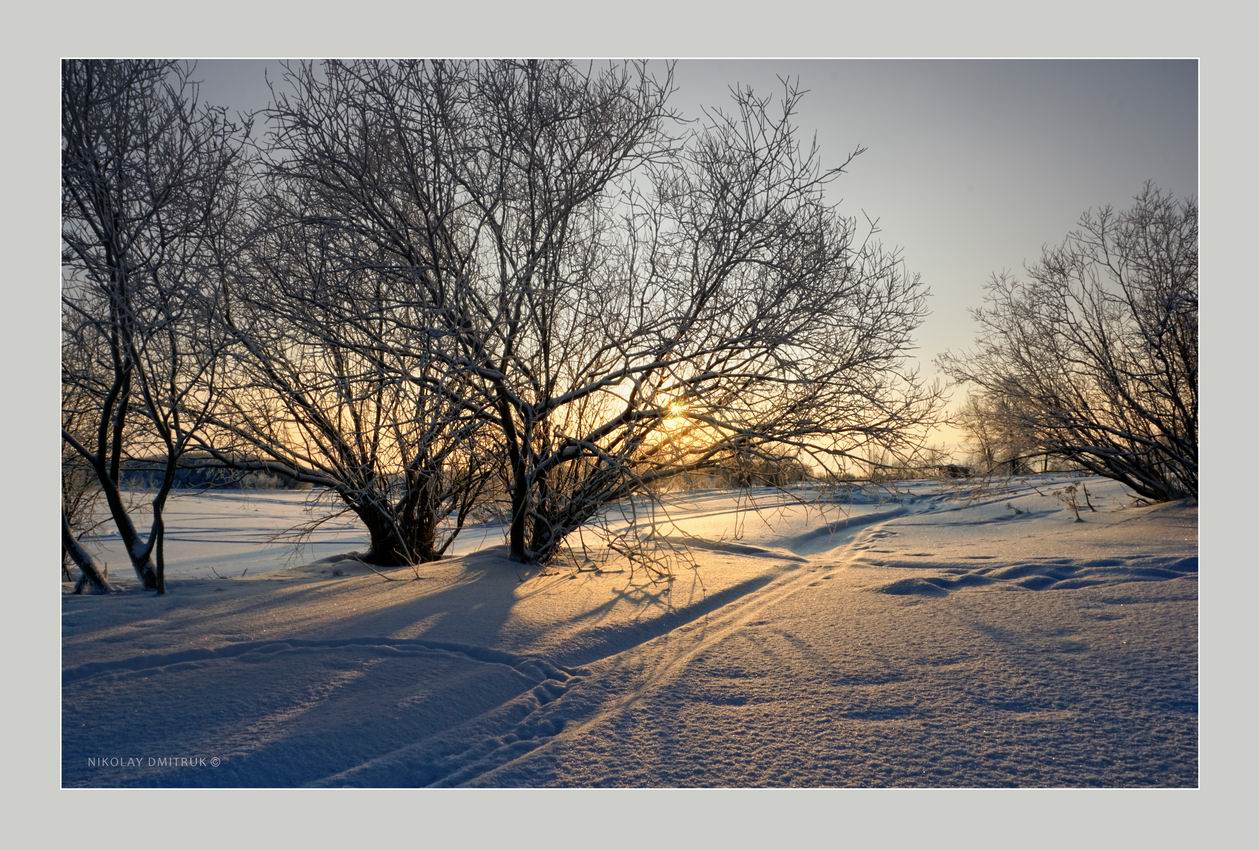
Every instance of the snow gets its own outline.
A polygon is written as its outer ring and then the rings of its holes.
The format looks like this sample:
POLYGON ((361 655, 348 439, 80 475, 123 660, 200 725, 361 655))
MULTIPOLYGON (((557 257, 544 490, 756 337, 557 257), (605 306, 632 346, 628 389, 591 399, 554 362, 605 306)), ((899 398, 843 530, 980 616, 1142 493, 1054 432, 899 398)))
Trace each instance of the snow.
MULTIPOLYGON (((167 525, 165 551, 167 579, 196 578, 231 578, 280 572, 334 555, 367 549, 368 537, 354 516, 336 510, 336 500, 318 491, 268 490, 173 491, 164 513, 167 525)), ((108 520, 83 539, 90 552, 109 567, 111 579, 125 579, 131 572, 125 549, 108 520)), ((472 551, 498 539, 499 528, 476 525, 466 528, 454 546, 452 554, 472 551)), ((137 517, 147 520, 147 501, 143 494, 137 494, 137 517)), ((147 521, 138 524, 147 533, 147 521)))
POLYGON ((265 541, 303 516, 303 494, 207 494, 175 498, 169 554, 170 595, 63 596, 63 783, 68 786, 427 786, 1195 786, 1197 782, 1197 504, 1138 506, 1115 484, 1087 478, 1096 513, 1083 506, 1079 523, 1056 494, 1078 477, 1040 476, 988 486, 923 482, 851 494, 837 504, 818 492, 807 509, 771 491, 696 493, 677 498, 655 533, 688 546, 696 564, 661 584, 609 562, 599 572, 556 567, 537 574, 505 559, 500 528, 480 527, 459 542, 459 556, 382 578, 334 561, 303 564, 365 543, 349 524, 322 527, 306 548, 265 541))

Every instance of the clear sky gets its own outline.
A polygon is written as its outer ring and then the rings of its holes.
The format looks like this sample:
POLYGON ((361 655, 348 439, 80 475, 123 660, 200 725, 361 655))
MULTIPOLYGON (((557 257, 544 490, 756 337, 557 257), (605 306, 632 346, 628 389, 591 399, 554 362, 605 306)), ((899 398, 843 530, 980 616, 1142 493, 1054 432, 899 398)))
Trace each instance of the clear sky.
MULTIPOLYGON (((1189 60, 690 60, 678 62, 676 108, 695 116, 700 106, 726 103, 730 84, 744 83, 766 92, 779 90, 778 75, 795 77, 808 92, 797 118, 801 131, 817 135, 826 164, 838 164, 857 145, 869 148, 831 188, 849 215, 864 212, 880 220, 884 242, 901 246, 909 269, 919 273, 932 291, 931 314, 917 336, 924 373, 935 375, 932 360, 944 350, 967 347, 975 331, 967 310, 979 302, 984 284, 993 271, 1016 270, 1037 257, 1043 244, 1059 242, 1086 208, 1105 204, 1126 205, 1147 178, 1183 197, 1197 193, 1197 62, 1189 60)), ((197 64, 203 99, 244 110, 265 108, 269 97, 263 70, 278 79, 278 65, 260 60, 203 60, 197 64)))

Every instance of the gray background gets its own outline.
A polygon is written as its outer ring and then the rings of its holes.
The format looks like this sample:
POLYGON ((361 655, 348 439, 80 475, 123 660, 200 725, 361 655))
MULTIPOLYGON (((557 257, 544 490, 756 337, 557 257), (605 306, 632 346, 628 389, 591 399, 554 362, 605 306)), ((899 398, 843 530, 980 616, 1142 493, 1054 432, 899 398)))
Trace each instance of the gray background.
POLYGON ((934 845, 975 847, 1154 846, 1210 845, 1212 835, 1248 835, 1254 756, 1252 646, 1256 583, 1249 545, 1248 464, 1239 463, 1239 449, 1252 443, 1253 231, 1253 30, 1235 5, 1223 2, 1102 4, 1072 0, 1022 8, 1003 2, 869 6, 851 9, 821 3, 645 2, 602 10, 579 2, 549 5, 482 2, 470 7, 308 1, 285 5, 223 0, 208 10, 159 2, 30 6, 10 22, 3 57, 9 118, 3 140, 9 181, 0 214, 11 259, 5 264, 10 303, 1 337, 11 397, 4 435, 15 451, 5 473, 20 485, 3 491, 10 556, 6 561, 8 611, 3 619, 8 687, 5 779, 11 834, 103 846, 381 846, 675 846, 688 838, 701 846, 934 845), (824 56, 1200 56, 1203 372, 1205 419, 1201 597, 1201 791, 399 792, 123 792, 60 792, 60 586, 53 581, 56 485, 59 331, 58 56, 519 55, 824 56))

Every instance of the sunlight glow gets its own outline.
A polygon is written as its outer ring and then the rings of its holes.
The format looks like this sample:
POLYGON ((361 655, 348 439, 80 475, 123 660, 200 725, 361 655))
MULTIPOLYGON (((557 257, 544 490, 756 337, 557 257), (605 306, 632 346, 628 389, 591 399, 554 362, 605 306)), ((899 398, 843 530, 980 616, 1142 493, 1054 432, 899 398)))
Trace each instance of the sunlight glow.
POLYGON ((664 429, 668 431, 675 430, 687 424, 687 406, 684 402, 676 401, 671 401, 666 406, 667 413, 662 423, 664 429))

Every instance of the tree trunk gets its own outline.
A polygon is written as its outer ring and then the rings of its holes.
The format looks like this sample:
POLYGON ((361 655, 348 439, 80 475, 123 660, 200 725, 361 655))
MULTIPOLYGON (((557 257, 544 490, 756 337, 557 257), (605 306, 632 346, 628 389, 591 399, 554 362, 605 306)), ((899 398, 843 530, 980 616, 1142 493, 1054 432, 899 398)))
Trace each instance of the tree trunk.
POLYGON ((527 510, 528 490, 523 462, 513 463, 513 473, 510 485, 511 509, 509 532, 509 555, 512 560, 524 563, 530 561, 526 544, 528 511, 527 510))
POLYGON ((164 547, 164 521, 159 519, 152 533, 157 535, 155 550, 156 557, 155 580, 155 589, 158 595, 162 595, 166 593, 165 576, 164 547))
POLYGON ((128 552, 133 568, 142 582, 144 589, 149 590, 157 590, 159 587, 159 579, 150 559, 147 554, 142 557, 136 557, 132 555, 132 551, 129 547, 128 552))
POLYGON ((110 478, 103 469, 98 467, 96 471, 106 502, 131 564, 146 591, 157 589, 158 580, 150 558, 150 547, 142 544, 139 536, 123 502, 121 492, 116 479, 110 478))
POLYGON ((368 504, 352 506, 370 534, 370 548, 365 558, 368 563, 384 566, 401 566, 437 560, 439 556, 436 546, 436 520, 431 514, 419 512, 412 521, 406 522, 379 505, 368 504))
POLYGON ((62 536, 63 552, 68 555, 80 570, 82 575, 75 587, 75 593, 82 593, 86 585, 92 593, 108 593, 114 590, 109 583, 107 577, 96 565, 94 560, 73 535, 66 517, 63 511, 62 518, 62 536))

